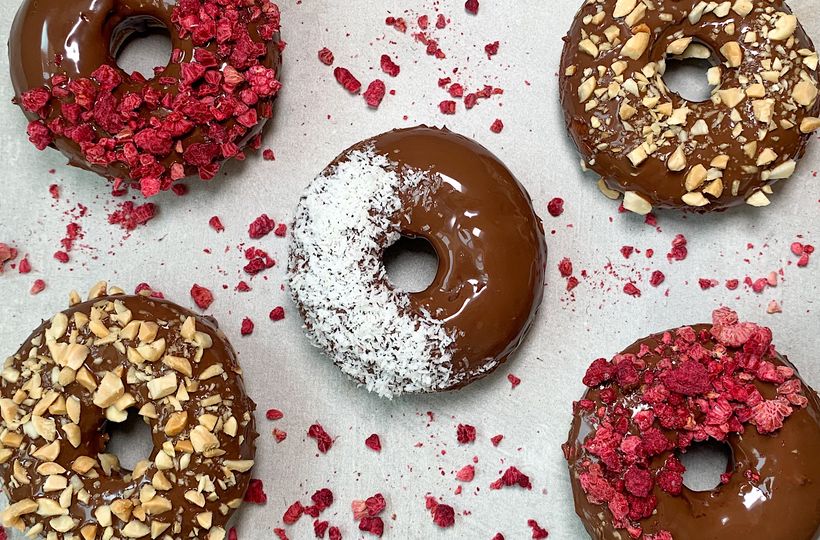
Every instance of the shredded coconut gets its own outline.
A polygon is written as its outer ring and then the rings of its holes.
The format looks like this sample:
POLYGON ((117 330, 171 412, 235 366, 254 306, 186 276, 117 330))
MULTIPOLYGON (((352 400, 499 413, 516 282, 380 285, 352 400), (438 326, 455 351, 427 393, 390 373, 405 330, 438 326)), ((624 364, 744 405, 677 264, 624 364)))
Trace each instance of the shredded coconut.
POLYGON ((316 178, 308 188, 299 205, 291 235, 289 270, 289 283, 291 294, 303 313, 306 331, 316 346, 324 350, 346 374, 362 384, 370 391, 389 398, 405 393, 431 392, 451 386, 453 336, 446 329, 443 322, 435 319, 427 312, 413 307, 409 295, 391 285, 382 261, 383 250, 400 238, 399 221, 402 205, 399 194, 404 192, 429 194, 430 174, 407 168, 397 171, 394 163, 370 147, 349 152, 343 161, 316 178))

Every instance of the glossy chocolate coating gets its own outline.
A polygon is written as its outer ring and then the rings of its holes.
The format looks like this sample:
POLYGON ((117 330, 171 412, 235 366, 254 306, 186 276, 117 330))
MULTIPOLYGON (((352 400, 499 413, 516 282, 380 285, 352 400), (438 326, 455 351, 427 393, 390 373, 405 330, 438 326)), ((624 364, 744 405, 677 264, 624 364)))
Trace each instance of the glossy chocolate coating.
MULTIPOLYGON (((700 0, 659 1, 630 27, 625 16, 613 17, 616 0, 584 2, 566 38, 560 69, 560 91, 566 126, 588 167, 600 175, 610 190, 637 193, 654 207, 717 210, 743 203, 758 192, 766 194, 777 179, 766 174, 777 166, 802 157, 811 134, 800 131, 801 119, 820 115, 820 99, 807 106, 797 105, 790 96, 792 91, 803 75, 818 88, 818 72, 802 63, 798 50, 815 50, 799 21, 793 35, 794 42, 764 40, 763 10, 792 13, 783 1, 753 0, 754 10, 745 17, 732 9, 724 17, 708 12, 693 24, 688 17, 700 0), (765 96, 747 96, 733 109, 718 101, 690 102, 665 87, 661 79, 670 43, 686 37, 711 49, 713 62, 723 71, 717 90, 740 88, 752 95, 751 85, 760 82, 765 86, 765 96), (690 192, 685 186, 687 174, 696 164, 720 174, 721 184, 705 195, 708 204, 696 207, 681 199, 690 192), (671 110, 687 107, 691 110, 682 124, 665 125, 659 108, 642 103, 648 90, 635 97, 623 87, 628 79, 649 80, 661 105, 671 103, 671 110), (650 35, 646 51, 637 60, 621 54, 622 47, 643 24, 650 35), (627 155, 646 141, 644 129, 652 131, 657 150, 636 167, 627 155), (790 69, 775 82, 760 78, 776 57, 790 69), (768 124, 755 117, 755 101, 773 99, 772 119, 768 124), (592 75, 602 91, 581 103, 578 88, 592 75), (738 44, 743 59, 738 67, 730 67, 721 49, 738 44), (668 159, 682 143, 687 161, 681 170, 669 170, 668 159), (589 35, 601 38, 595 58, 580 48, 581 41, 589 35), (693 136, 693 129, 700 119, 708 124, 708 134, 693 136), (777 157, 769 163, 758 164, 764 149, 771 149, 777 157), (638 110, 626 120, 619 115, 625 103, 638 110), (730 156, 724 168, 712 166, 717 156, 730 156), (616 42, 610 45, 604 31, 615 27, 616 42), (615 62, 625 62, 622 75, 617 77, 612 67, 615 62), (757 41, 747 44, 746 37, 756 33, 757 41), (652 65, 649 78, 640 72, 652 65), (610 88, 617 91, 614 98, 607 94, 610 88), (600 10, 605 15, 598 20, 594 17, 600 10)), ((711 179, 692 191, 701 194, 711 179)), ((768 203, 754 200, 756 207, 768 203)))
MULTIPOLYGON (((785 421, 781 430, 762 436, 754 426, 747 425, 743 433, 730 435, 727 441, 732 453, 730 469, 733 473, 728 483, 709 491, 695 492, 684 485, 682 495, 672 496, 655 486, 652 494, 658 498, 658 507, 651 517, 640 522, 645 534, 668 530, 675 540, 722 540, 730 538, 763 539, 815 540, 820 537, 820 456, 820 398, 803 382, 804 395, 808 398, 808 407, 794 411, 785 421), (757 472, 761 479, 756 482, 745 477, 746 472, 757 472)), ((606 506, 590 504, 581 486, 577 474, 578 463, 587 457, 581 445, 592 427, 583 415, 575 414, 566 448, 576 510, 591 538, 598 540, 624 540, 627 531, 614 529, 606 506)), ((654 350, 661 343, 662 333, 636 342, 622 354, 637 354, 643 344, 654 350)), ((626 397, 617 389, 616 401, 622 401, 627 409, 638 407, 638 399, 634 394, 626 397)), ((778 366, 795 367, 784 357, 777 355, 764 358, 778 366)), ((590 388, 583 397, 600 405, 600 388, 590 388)), ((650 465, 652 469, 660 468, 671 452, 666 452, 654 457, 650 465)), ((774 386, 755 383, 767 399, 773 398, 774 386)), ((642 358, 650 368, 658 362, 659 356, 653 353, 642 358)), ((708 324, 693 327, 696 332, 711 329, 708 324)))
MULTIPOLYGON (((159 78, 179 79, 181 72, 180 64, 193 61, 195 46, 189 38, 181 38, 172 19, 176 3, 165 0, 24 0, 13 22, 9 42, 9 56, 12 83, 18 101, 23 92, 36 88, 49 86, 52 75, 66 75, 72 80, 89 77, 100 65, 108 65, 119 71, 124 80, 113 92, 118 99, 129 93, 138 93, 146 86, 154 88, 164 95, 174 96, 180 91, 176 84, 164 82, 159 78), (131 37, 160 29, 167 29, 173 49, 181 54, 177 61, 169 62, 162 72, 145 83, 135 82, 117 66, 116 59, 119 50, 131 37)), ((77 143, 65 137, 57 137, 52 145, 68 157, 70 165, 93 171, 108 178, 129 178, 128 170, 123 163, 116 162, 108 166, 88 163, 77 143)), ((266 44, 267 51, 262 64, 279 72, 281 64, 278 36, 266 44)), ((208 140, 205 126, 197 126, 182 139, 183 147, 208 140)), ((175 163, 186 163, 176 148, 160 161, 166 168, 175 163)), ((244 136, 241 146, 262 130, 268 119, 260 117, 260 122, 244 136)), ((248 29, 254 40, 259 40, 257 21, 248 23, 248 29)), ((53 107, 47 120, 60 116, 61 111, 58 103, 53 107)), ((217 53, 216 39, 200 48, 217 53)), ((237 124, 235 118, 229 118, 223 124, 228 130, 237 124)), ((186 164, 185 174, 194 174, 196 169, 186 164)), ((38 115, 23 110, 31 121, 38 115)), ((258 113, 265 100, 260 100, 256 107, 258 113)))
POLYGON ((375 144, 376 150, 398 164, 439 175, 443 181, 429 206, 417 204, 413 193, 401 193, 403 207, 400 222, 403 236, 426 239, 435 251, 439 261, 436 276, 428 288, 410 295, 414 305, 427 311, 456 334, 452 378, 462 387, 492 371, 518 347, 532 324, 542 299, 545 280, 546 250, 542 223, 534 211, 530 197, 506 166, 484 147, 472 140, 447 130, 421 127, 390 131, 360 145, 375 144))
MULTIPOLYGON (((61 342, 86 343, 90 351, 84 364, 99 386, 104 372, 121 370, 126 394, 132 395, 136 402, 129 408, 130 414, 137 414, 145 405, 154 404, 157 417, 141 416, 151 426, 154 448, 139 477, 124 469, 105 474, 98 463, 92 470, 99 477, 83 481, 91 496, 82 502, 75 493, 67 514, 77 522, 72 531, 79 535, 84 526, 99 525, 92 538, 101 538, 104 529, 95 516, 98 508, 124 498, 134 502, 133 515, 138 516, 141 490, 151 486, 157 472, 163 470, 171 485, 170 489, 157 489, 157 494, 171 502, 171 509, 149 517, 146 521, 171 524, 164 533, 175 539, 193 537, 215 539, 241 501, 250 480, 250 472, 228 472, 224 467, 227 460, 254 460, 256 434, 253 412, 256 405, 245 393, 241 372, 235 353, 224 334, 214 323, 172 303, 143 296, 107 296, 76 305, 63 313, 69 317, 67 329, 61 342), (100 344, 87 323, 78 328, 75 314, 89 315, 94 307, 103 308, 118 300, 130 311, 132 320, 159 324, 153 343, 165 339, 165 357, 136 366, 140 376, 158 377, 175 372, 166 362, 167 354, 190 359, 191 377, 176 373, 178 382, 189 381, 188 399, 174 391, 178 406, 169 405, 168 398, 152 399, 147 383, 133 382, 125 374, 136 367, 130 356, 117 349, 119 345, 135 348, 147 342, 139 338, 118 340, 118 344, 100 344), (206 414, 219 417, 216 432, 220 447, 208 454, 197 451, 189 453, 183 447, 190 446, 191 432, 206 414), (176 464, 185 454, 191 458, 185 470, 162 469, 155 462, 165 443, 176 448, 176 464), (198 346, 180 334, 181 323, 190 317, 194 318, 196 331, 209 337, 212 345, 203 349, 197 362, 198 346), (214 494, 203 491, 206 498, 202 508, 185 497, 186 492, 198 489, 204 476, 217 485, 214 494), (170 437, 164 430, 171 414, 187 411, 187 421, 180 433, 170 437), (234 437, 220 431, 230 417, 236 419, 238 428, 234 437), (204 528, 197 522, 197 514, 211 512, 212 529, 204 528), (206 371, 220 366, 225 374, 198 380, 206 371), (200 401, 210 396, 218 396, 218 403, 205 406, 200 401)), ((95 459, 105 451, 108 440, 106 412, 94 403, 95 392, 91 392, 78 381, 63 385, 52 381, 48 364, 41 377, 41 395, 53 390, 62 398, 77 397, 81 407, 79 426, 82 442, 76 449, 61 426, 71 422, 68 417, 48 410, 43 417, 57 422, 56 440, 61 450, 54 462, 68 471, 65 476, 73 476, 72 466, 78 458, 85 456, 95 459)), ((28 499, 57 498, 61 492, 45 491, 46 476, 37 471, 44 461, 33 455, 29 446, 42 447, 47 443, 41 438, 35 440, 24 434, 23 443, 0 468, 4 488, 12 504, 28 499), (15 474, 15 462, 21 465, 29 483, 20 483, 15 474)), ((6 361, 0 386, 0 397, 4 400, 12 399, 31 378, 24 374, 30 354, 42 356, 54 367, 52 355, 43 335, 54 324, 48 320, 34 332, 15 355, 6 361), (9 380, 9 369, 24 373, 16 381, 9 380)), ((27 527, 50 520, 29 512, 21 518, 27 527)), ((126 523, 115 516, 112 521, 116 537, 126 523)), ((20 408, 30 412, 31 406, 27 400, 20 408)), ((109 319, 107 327, 119 325, 109 319)))

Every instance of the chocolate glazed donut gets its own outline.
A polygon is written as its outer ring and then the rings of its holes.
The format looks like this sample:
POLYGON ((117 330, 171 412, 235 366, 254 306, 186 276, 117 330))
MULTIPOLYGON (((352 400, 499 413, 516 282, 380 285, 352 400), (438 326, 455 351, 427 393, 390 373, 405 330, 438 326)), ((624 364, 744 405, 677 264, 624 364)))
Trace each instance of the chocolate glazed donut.
POLYGON ((669 540, 745 538, 752 540, 817 540, 820 536, 820 398, 800 378, 791 362, 769 347, 771 332, 747 323, 734 323, 715 333, 719 325, 701 325, 651 336, 634 344, 610 362, 596 360, 583 381, 590 387, 577 407, 564 452, 568 460, 576 510, 590 536, 596 540, 620 540, 630 536, 644 540, 669 540), (682 484, 683 469, 674 452, 705 438, 722 440, 732 451, 727 473, 715 490, 696 492, 682 484), (668 411, 687 401, 689 420, 682 416, 681 427, 656 429, 658 421, 651 418, 665 415, 655 398, 641 399, 656 393, 652 382, 664 381, 668 411), (686 369, 688 349, 696 356, 706 351, 708 369, 686 369), (713 382, 697 389, 699 377, 708 371, 713 382), (613 514, 623 505, 624 521, 618 523, 613 514), (643 474, 645 479, 642 494, 634 486, 643 474), (639 457, 637 465, 629 465, 629 453, 639 457), (630 373, 637 366, 639 383, 630 373), (739 402, 746 400, 756 403, 749 408, 739 402), (717 397, 720 391, 735 397, 717 397), (603 449, 611 445, 616 455, 603 449), (674 349, 687 351, 679 356, 674 349), (616 437, 604 444, 605 437, 616 437))
POLYGON ((40 150, 51 144, 69 158, 69 164, 109 177, 139 181, 146 196, 170 187, 172 181, 197 173, 204 179, 213 178, 222 160, 237 156, 255 135, 259 134, 272 114, 272 101, 280 86, 276 78, 281 66, 278 7, 267 0, 236 2, 235 6, 218 5, 208 0, 31 0, 24 0, 12 25, 9 46, 11 77, 17 100, 29 120, 29 137, 40 150), (171 60, 150 79, 124 73, 115 61, 121 48, 133 37, 167 29, 173 49, 171 60))
POLYGON ((170 302, 145 296, 124 296, 102 284, 93 288, 88 302, 78 303, 43 323, 3 365, 0 382, 1 433, 0 438, 0 478, 11 505, 2 513, 3 525, 29 530, 33 536, 95 540, 103 537, 225 540, 228 519, 241 504, 250 479, 256 447, 255 405, 245 392, 241 371, 232 347, 214 323, 170 302), (116 456, 106 453, 107 425, 125 421, 128 415, 138 415, 151 427, 152 453, 131 471, 121 467, 116 456))
POLYGON ((346 151, 310 186, 298 210, 291 243, 290 288, 312 338, 347 374, 384 396, 460 388, 490 373, 518 347, 533 321, 543 295, 546 252, 542 226, 524 189, 502 163, 478 143, 446 130, 423 126, 389 132, 359 143, 346 151), (384 271, 382 253, 401 236, 426 239, 438 255, 438 270, 432 283, 422 292, 409 293, 395 289, 384 271), (358 253, 344 263, 353 271, 335 274, 343 256, 325 242, 337 241, 355 251, 359 237, 366 237, 358 253), (344 216, 366 209, 370 223, 344 222, 344 216), (340 222, 332 230, 323 228, 336 210, 340 212, 340 222), (371 192, 356 192, 370 178, 376 184, 371 192), (385 313, 394 313, 390 323, 381 323, 385 313), (333 292, 335 278, 340 280, 338 294, 333 292), (366 326, 377 325, 371 333, 366 326), (350 314, 340 319, 338 312, 350 314))
POLYGON ((700 211, 719 210, 745 202, 753 206, 767 206, 774 182, 791 177, 813 131, 820 127, 820 102, 818 98, 818 56, 808 35, 782 0, 734 0, 730 2, 613 0, 585 1, 567 35, 561 62, 560 92, 566 125, 587 166, 601 176, 599 188, 612 199, 624 193, 624 207, 644 215, 654 208, 681 208, 700 211), (710 100, 691 103, 666 87, 663 80, 668 58, 707 58, 715 66, 708 73, 709 84, 714 87, 710 100))

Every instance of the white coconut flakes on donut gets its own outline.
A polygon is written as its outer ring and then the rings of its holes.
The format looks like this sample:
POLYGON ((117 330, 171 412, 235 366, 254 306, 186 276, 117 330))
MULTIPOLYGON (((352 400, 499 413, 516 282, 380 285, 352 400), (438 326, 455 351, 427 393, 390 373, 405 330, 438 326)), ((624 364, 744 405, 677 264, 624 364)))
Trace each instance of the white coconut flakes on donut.
POLYGON ((383 250, 400 237, 398 218, 402 207, 399 193, 418 188, 424 193, 430 184, 430 173, 405 168, 398 172, 395 165, 372 147, 350 151, 342 162, 313 180, 300 203, 291 232, 289 283, 291 294, 304 315, 306 332, 316 346, 324 350, 347 375, 360 382, 370 391, 389 398, 406 393, 430 392, 451 386, 453 337, 440 321, 412 306, 409 294, 391 285, 382 260, 383 250))

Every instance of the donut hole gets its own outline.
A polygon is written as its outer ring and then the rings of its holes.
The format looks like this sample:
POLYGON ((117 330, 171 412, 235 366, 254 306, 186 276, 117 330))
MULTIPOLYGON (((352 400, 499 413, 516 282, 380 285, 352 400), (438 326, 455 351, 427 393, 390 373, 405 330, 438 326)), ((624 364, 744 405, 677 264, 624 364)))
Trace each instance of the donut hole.
POLYGON ((708 46, 698 43, 693 43, 682 55, 670 55, 666 57, 663 80, 668 89, 676 93, 684 99, 694 103, 709 101, 715 86, 710 85, 708 79, 708 70, 718 65, 715 55, 708 46))
POLYGON ((116 455, 122 468, 131 472, 139 461, 150 459, 154 447, 151 428, 135 410, 129 410, 127 419, 121 423, 106 421, 103 427, 104 432, 108 435, 109 439, 105 452, 116 455))
POLYGON ((128 74, 137 72, 149 79, 154 77, 156 67, 166 67, 170 60, 172 52, 172 44, 168 28, 160 21, 152 17, 143 16, 130 18, 118 25, 113 32, 110 47, 111 54, 116 60, 118 67, 128 74))
POLYGON ((725 473, 731 471, 733 467, 732 451, 728 444, 710 440, 704 442, 694 443, 685 453, 681 453, 677 456, 686 468, 683 479, 683 484, 692 491, 701 492, 712 491, 721 484, 720 476, 725 473))
POLYGON ((425 238, 406 236, 402 235, 399 240, 385 250, 383 259, 387 274, 392 284, 398 288, 410 293, 423 291, 431 285, 436 276, 438 268, 438 257, 432 245, 425 238))

